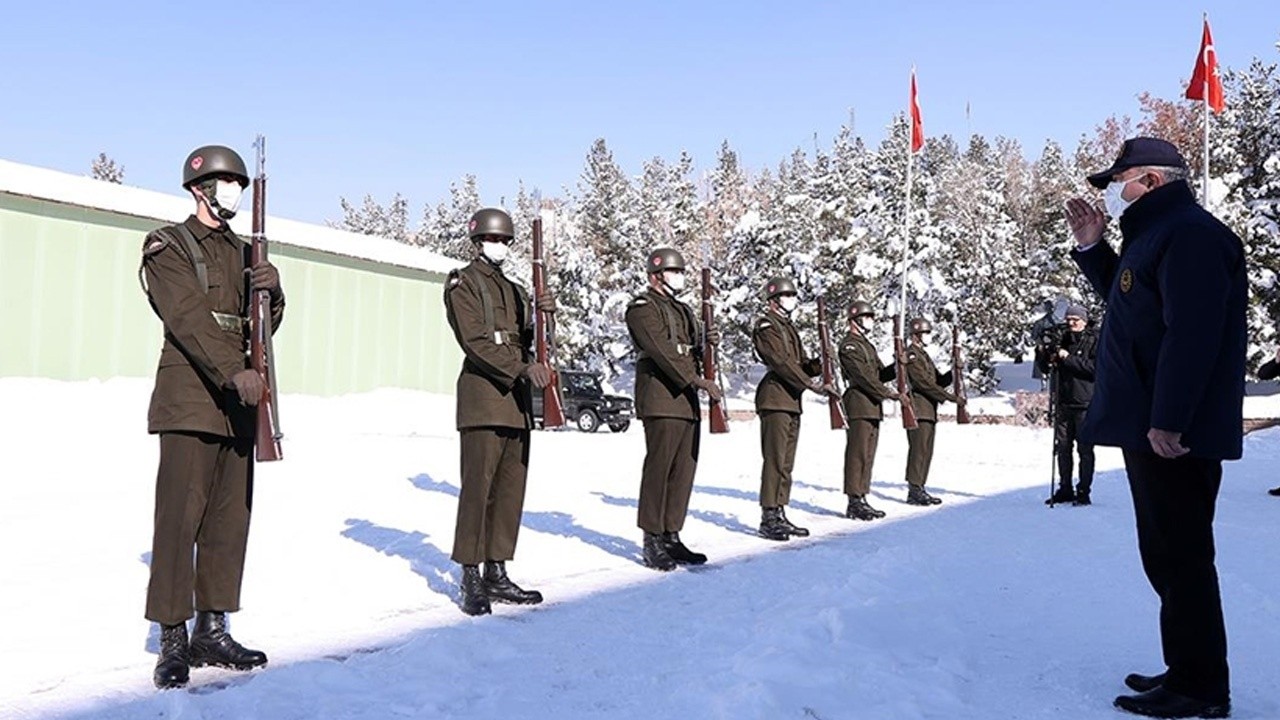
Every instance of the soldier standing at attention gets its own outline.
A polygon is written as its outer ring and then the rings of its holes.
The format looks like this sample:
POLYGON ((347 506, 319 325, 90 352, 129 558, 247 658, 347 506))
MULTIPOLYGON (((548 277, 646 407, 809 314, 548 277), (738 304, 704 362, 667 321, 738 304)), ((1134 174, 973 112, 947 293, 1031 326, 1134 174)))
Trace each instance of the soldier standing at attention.
MULTIPOLYGON (((504 563, 513 558, 521 521, 528 468, 530 433, 533 424, 531 386, 541 389, 553 379, 550 368, 532 361, 533 314, 525 288, 505 276, 501 269, 515 235, 511 217, 501 209, 487 208, 477 211, 469 221, 468 232, 478 255, 470 264, 449 274, 444 296, 448 321, 465 358, 456 385, 456 424, 460 433, 461 479, 452 560, 462 565, 461 610, 471 616, 491 613, 491 602, 534 605, 543 601, 540 592, 524 590, 509 579, 504 563), (483 577, 478 565, 485 562, 483 577)), ((548 293, 536 299, 538 310, 555 312, 554 296, 548 293)))
POLYGON ((264 394, 265 379, 247 365, 247 301, 251 290, 269 290, 273 332, 282 320, 285 302, 276 269, 267 261, 246 270, 250 248, 230 230, 227 221, 235 215, 249 178, 242 158, 229 147, 207 145, 192 152, 184 164, 182 185, 194 197, 196 213, 180 224, 159 228, 145 237, 140 275, 151 306, 164 324, 164 340, 148 415, 148 431, 161 437, 146 618, 161 625, 161 649, 153 679, 159 688, 181 687, 189 681, 189 668, 210 665, 247 670, 267 663, 265 653, 244 648, 228 634, 225 613, 238 611, 251 509, 255 407, 264 394), (187 621, 195 611, 194 633, 188 638, 187 621))
POLYGON ((896 378, 895 368, 882 363, 874 347, 865 334, 873 327, 875 315, 871 305, 864 301, 855 301, 849 311, 849 331, 840 344, 839 358, 843 376, 848 386, 842 399, 848 423, 844 469, 845 492, 849 498, 846 518, 868 521, 884 517, 886 513, 872 507, 865 498, 870 491, 872 471, 883 413, 882 403, 887 400, 898 400, 897 393, 883 384, 896 378))
POLYGON ((937 415, 937 406, 942 402, 956 402, 956 397, 945 388, 952 383, 952 372, 939 373, 924 346, 925 336, 933 331, 931 323, 923 318, 916 318, 910 322, 910 341, 906 350, 905 364, 911 388, 911 397, 918 424, 916 429, 907 431, 909 445, 906 472, 906 480, 909 486, 906 502, 913 505, 932 505, 941 504, 942 500, 929 494, 925 489, 933 454, 937 415))
POLYGON ((649 289, 629 302, 625 321, 638 353, 635 384, 636 414, 643 421, 647 453, 644 461, 638 503, 638 526, 643 532, 643 563, 659 571, 671 571, 679 564, 704 564, 708 558, 685 547, 679 536, 685 520, 698 460, 701 412, 697 392, 701 388, 714 400, 723 397, 719 387, 699 373, 695 358, 701 342, 718 343, 718 334, 713 330, 704 334, 691 309, 676 297, 685 289, 685 259, 676 249, 659 247, 650 253, 646 265, 649 289))
POLYGON ((804 355, 799 335, 789 316, 798 307, 798 294, 794 281, 786 277, 773 277, 766 282, 763 294, 768 306, 766 312, 754 325, 753 341, 756 352, 768 370, 756 389, 755 406, 760 420, 763 462, 760 497, 762 520, 757 534, 766 539, 784 541, 792 536, 807 537, 810 531, 792 523, 786 518, 784 508, 789 499, 802 410, 800 397, 806 389, 822 394, 836 395, 835 389, 812 379, 822 372, 821 360, 804 355))

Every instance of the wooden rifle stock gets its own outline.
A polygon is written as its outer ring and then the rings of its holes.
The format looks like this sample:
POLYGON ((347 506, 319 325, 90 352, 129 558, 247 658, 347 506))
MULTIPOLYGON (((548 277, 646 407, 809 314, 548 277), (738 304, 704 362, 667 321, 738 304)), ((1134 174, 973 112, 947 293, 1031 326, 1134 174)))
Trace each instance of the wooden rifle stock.
MULTIPOLYGON (((558 374, 552 366, 550 344, 553 340, 552 315, 540 309, 535 311, 535 362, 545 365, 551 370, 551 382, 542 389, 543 397, 543 428, 559 427, 565 424, 558 374)), ((535 298, 542 296, 546 291, 545 266, 543 249, 542 222, 541 217, 533 219, 532 240, 532 280, 534 288, 535 298)))
MULTIPOLYGON (((716 349, 711 343, 706 341, 705 334, 714 327, 714 310, 711 300, 713 293, 710 268, 704 266, 701 271, 701 310, 704 335, 702 346, 702 373, 704 378, 713 382, 717 382, 718 366, 716 349)), ((729 432, 727 413, 722 400, 709 399, 709 407, 708 411, 710 430, 711 434, 720 434, 729 432)))
POLYGON ((957 411, 956 416, 958 424, 970 424, 971 419, 967 410, 967 399, 964 378, 964 371, 960 353, 958 325, 952 325, 952 359, 953 393, 957 399, 957 411))
MULTIPOLYGON (((255 456, 259 462, 277 461, 283 458, 279 421, 272 335, 274 331, 269 290, 252 290, 250 294, 249 323, 250 343, 250 366, 262 376, 265 390, 256 407, 255 456)), ((268 259, 267 240, 265 235, 266 195, 265 154, 265 138, 259 134, 255 142, 257 153, 256 174, 253 180, 252 226, 250 264, 253 268, 268 259)))
MULTIPOLYGON (((822 381, 824 386, 836 387, 836 379, 831 349, 831 342, 826 310, 825 298, 820 295, 817 299, 818 323, 821 351, 822 381)), ((847 428, 848 424, 841 398, 828 396, 827 400, 829 408, 831 429, 836 430, 842 430, 847 428)))
POLYGON ((894 317, 894 340, 895 374, 903 427, 908 430, 918 428, 918 422, 914 409, 909 382, 907 378, 907 362, 900 318, 894 317))

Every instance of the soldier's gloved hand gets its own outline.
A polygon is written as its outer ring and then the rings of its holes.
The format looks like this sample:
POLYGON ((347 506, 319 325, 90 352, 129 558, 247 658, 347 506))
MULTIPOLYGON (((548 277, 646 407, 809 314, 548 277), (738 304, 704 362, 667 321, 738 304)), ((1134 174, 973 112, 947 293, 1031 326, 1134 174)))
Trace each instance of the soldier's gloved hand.
POLYGON ((694 386, 705 391, 711 400, 718 401, 723 398, 723 393, 719 386, 713 381, 699 377, 693 381, 694 386))
POLYGON ((835 388, 833 384, 829 383, 814 382, 811 386, 811 390, 817 393, 828 397, 839 398, 840 394, 835 388))
MULTIPOLYGON (((710 328, 705 331, 705 340, 710 346, 715 347, 719 345, 722 339, 721 333, 716 328, 710 328)), ((1280 351, 1278 351, 1278 355, 1280 355, 1280 351)))
POLYGON ((256 265, 252 269, 247 271, 250 276, 251 290, 268 290, 273 298, 278 297, 281 291, 278 271, 270 262, 264 261, 256 265))
POLYGON ((1060 360, 1066 359, 1069 355, 1068 351, 1064 349, 1059 349, 1057 353, 1057 359, 1060 360))
POLYGON ((525 367, 523 375, 530 380, 534 387, 540 389, 544 388, 552 382, 553 378, 553 372, 545 364, 537 363, 532 363, 525 367))
POLYGON ((535 310, 552 314, 556 313, 557 309, 557 305, 553 294, 549 291, 546 291, 535 297, 535 310))
POLYGON ((242 403, 248 406, 256 406, 263 396, 265 389, 265 384, 262 377, 255 369, 244 369, 232 376, 231 381, 242 403))

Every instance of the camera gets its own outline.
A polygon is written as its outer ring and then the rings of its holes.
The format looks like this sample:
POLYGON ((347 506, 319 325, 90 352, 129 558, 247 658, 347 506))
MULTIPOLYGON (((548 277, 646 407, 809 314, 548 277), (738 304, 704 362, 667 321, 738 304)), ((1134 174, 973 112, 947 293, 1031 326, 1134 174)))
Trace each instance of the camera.
POLYGON ((1036 339, 1037 348, 1042 352, 1049 353, 1058 349, 1061 345, 1064 336, 1067 330, 1067 325, 1063 323, 1052 325, 1043 329, 1036 339))

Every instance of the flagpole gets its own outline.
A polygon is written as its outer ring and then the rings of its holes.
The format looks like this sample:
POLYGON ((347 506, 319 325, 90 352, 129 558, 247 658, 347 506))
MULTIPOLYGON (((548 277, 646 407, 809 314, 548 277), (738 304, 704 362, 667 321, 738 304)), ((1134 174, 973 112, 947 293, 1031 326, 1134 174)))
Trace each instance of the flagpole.
MULTIPOLYGON (((1210 69, 1208 63, 1208 48, 1204 49, 1205 57, 1201 59, 1205 64, 1205 69, 1203 83, 1204 137, 1202 177, 1202 204, 1208 210, 1210 205, 1209 186, 1209 159, 1210 155, 1209 141, 1210 83, 1210 69)), ((1207 12, 1203 16, 1204 27, 1208 27, 1207 12)))
MULTIPOLYGON (((906 320, 905 316, 907 287, 907 273, 909 261, 910 223, 910 213, 912 184, 913 130, 914 96, 909 102, 907 123, 908 127, 906 149, 906 174, 903 227, 902 270, 899 311, 899 327, 906 333, 906 320)), ((911 79, 914 88, 915 76, 915 69, 913 65, 911 79)))

